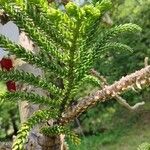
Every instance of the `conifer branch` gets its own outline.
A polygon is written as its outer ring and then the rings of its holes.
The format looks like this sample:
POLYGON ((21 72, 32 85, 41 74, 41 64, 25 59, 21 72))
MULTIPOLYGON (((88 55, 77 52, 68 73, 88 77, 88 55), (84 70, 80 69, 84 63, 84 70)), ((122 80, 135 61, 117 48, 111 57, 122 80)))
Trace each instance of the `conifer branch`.
POLYGON ((12 19, 17 25, 20 29, 20 30, 25 31, 25 32, 34 43, 37 44, 41 51, 42 51, 46 52, 44 53, 51 57, 51 64, 52 64, 54 69, 52 71, 56 70, 55 71, 56 75, 60 76, 64 75, 64 72, 61 70, 63 70, 58 63, 58 61, 62 62, 64 60, 60 50, 58 50, 56 46, 51 42, 43 32, 44 31, 40 31, 38 27, 37 29, 36 26, 34 23, 32 18, 29 18, 25 11, 20 8, 20 7, 15 4, 11 3, 7 4, 8 3, 4 2, 1 7, 9 14, 10 19, 12 19), (59 72, 56 72, 57 71, 59 72))
POLYGON ((57 111, 55 110, 56 111, 48 110, 41 110, 37 111, 34 115, 33 113, 33 116, 28 119, 27 122, 23 123, 19 131, 18 132, 17 136, 14 143, 13 142, 12 150, 22 150, 24 149, 24 145, 23 145, 26 141, 27 140, 27 136, 28 136, 30 132, 29 131, 36 125, 51 118, 57 118, 57 111))
MULTIPOLYGON (((65 93, 64 92, 65 96, 62 102, 61 111, 64 111, 65 107, 70 103, 70 96, 72 88, 73 85, 74 87, 75 73, 74 74, 75 67, 75 63, 76 65, 75 58, 78 48, 78 45, 77 44, 80 32, 81 25, 82 23, 82 16, 80 16, 80 11, 79 13, 76 9, 76 13, 75 11, 74 14, 71 13, 73 13, 69 8, 67 13, 70 15, 77 15, 76 16, 76 25, 73 32, 73 38, 71 42, 72 42, 72 44, 69 50, 69 54, 68 67, 68 75, 67 73, 68 82, 65 93)), ((75 4, 74 7, 77 7, 75 4)), ((72 5, 71 3, 70 5, 72 5)), ((78 7, 77 9, 79 9, 78 7)))
POLYGON ((137 87, 146 85, 150 85, 150 66, 148 66, 144 68, 131 74, 121 78, 120 80, 109 86, 104 86, 106 87, 101 90, 99 90, 93 93, 91 93, 91 95, 86 97, 82 99, 75 105, 70 107, 62 114, 62 118, 58 121, 60 121, 60 124, 64 124, 69 122, 74 119, 74 118, 78 116, 85 111, 90 107, 94 106, 97 102, 102 102, 114 97, 118 94, 118 95, 122 93, 132 87, 137 87))
MULTIPOLYGON (((99 6, 101 7, 101 3, 97 3, 97 6, 97 7, 92 6, 94 5, 86 5, 82 8, 85 12, 87 18, 86 19, 86 24, 85 26, 83 22, 83 24, 84 28, 81 27, 81 32, 80 30, 83 39, 81 40, 79 50, 79 54, 77 60, 77 64, 75 72, 77 75, 75 76, 77 76, 75 80, 76 83, 80 82, 84 76, 86 74, 93 64, 93 60, 92 59, 93 55, 92 48, 90 47, 92 44, 92 40, 96 38, 97 40, 97 33, 99 32, 100 28, 100 24, 102 16, 103 16, 101 10, 97 8, 99 6), (84 31, 82 34, 82 30, 84 31)), ((102 2, 103 4, 103 1, 102 2)))
POLYGON ((131 52, 133 52, 132 48, 124 44, 120 43, 116 43, 116 42, 113 43, 109 42, 111 43, 106 43, 104 46, 100 47, 99 52, 105 51, 110 49, 111 50, 127 50, 131 52))
MULTIPOLYGON (((31 17, 36 25, 37 25, 40 30, 47 35, 48 39, 53 40, 51 41, 55 43, 56 46, 56 43, 58 48, 59 46, 61 50, 63 48, 68 49, 69 47, 69 40, 70 39, 66 38, 66 31, 62 29, 61 29, 63 25, 64 27, 67 31, 69 26, 65 25, 64 22, 61 21, 57 19, 55 21, 57 22, 52 21, 52 14, 54 19, 55 18, 56 18, 53 13, 48 14, 47 12, 43 10, 43 6, 42 8, 39 4, 36 4, 36 5, 29 1, 27 4, 27 10, 26 10, 30 17, 30 19, 31 17), (38 13, 40 15, 35 15, 38 13), (58 25, 61 23, 61 26, 58 25), (35 11, 34 13, 32 12, 35 11)), ((60 51, 63 53, 64 53, 64 51, 60 51)), ((37 0, 36 2, 38 3, 37 0)))
POLYGON ((80 139, 79 139, 77 134, 76 134, 72 131, 70 131, 67 127, 61 126, 54 126, 52 127, 46 127, 41 129, 41 131, 44 135, 49 136, 55 136, 56 135, 63 134, 70 139, 73 143, 77 145, 80 144, 80 139))
MULTIPOLYGON (((144 101, 136 103, 135 105, 131 106, 127 103, 127 101, 117 94, 115 97, 114 97, 119 104, 127 108, 128 110, 133 111, 137 110, 140 106, 144 105, 146 103, 144 101)), ((91 73, 95 76, 104 83, 102 84, 104 85, 99 86, 102 88, 104 88, 104 86, 108 85, 106 78, 105 78, 98 73, 98 72, 93 69, 92 68, 91 73)))
POLYGON ((41 12, 43 16, 47 19, 48 22, 50 22, 50 25, 54 25, 53 27, 56 29, 60 30, 59 32, 68 37, 70 36, 65 34, 69 31, 70 32, 74 24, 71 21, 70 23, 70 18, 62 11, 49 6, 49 4, 44 0, 31 0, 27 3, 29 4, 32 3, 36 5, 41 12))
POLYGON ((53 96, 53 93, 55 98, 62 95, 62 93, 61 89, 60 89, 53 84, 52 83, 48 83, 44 80, 39 77, 36 77, 31 73, 24 72, 24 71, 13 70, 8 72, 4 71, 0 71, 0 80, 7 81, 11 80, 16 81, 23 82, 21 83, 26 83, 30 85, 34 85, 36 87, 42 88, 46 90, 52 94, 53 96))
POLYGON ((141 27, 138 26, 138 25, 130 23, 126 23, 126 24, 116 26, 108 30, 106 30, 106 33, 105 31, 103 38, 102 36, 102 41, 107 40, 109 40, 117 36, 118 35, 125 33, 132 33, 141 32, 142 31, 141 27))
MULTIPOLYGON (((31 93, 27 93, 20 91, 9 93, 1 97, 7 100, 18 100, 19 98, 24 99, 30 102, 47 105, 51 108, 47 110, 42 110, 37 112, 23 124, 13 145, 13 150, 21 150, 25 147, 23 146, 30 131, 35 125, 53 119, 54 123, 51 128, 42 128, 42 130, 46 135, 65 134, 76 142, 78 142, 77 136, 69 130, 64 127, 63 125, 69 122, 97 103, 115 97, 119 99, 118 95, 132 87, 142 88, 142 86, 150 84, 150 66, 148 66, 127 76, 122 78, 118 81, 111 85, 107 85, 106 81, 97 78, 89 75, 89 71, 92 67, 93 64, 99 56, 100 52, 109 49, 120 49, 122 50, 127 49, 131 51, 131 48, 126 45, 119 43, 110 43, 111 39, 123 33, 142 31, 140 27, 132 23, 117 26, 106 30, 99 25, 104 14, 112 5, 110 0, 103 0, 99 3, 98 1, 95 5, 87 5, 80 7, 70 1, 65 7, 65 11, 63 12, 49 6, 46 0, 30 0, 24 3, 24 0, 0 0, 0 9, 4 9, 5 12, 8 13, 10 19, 16 23, 20 30, 25 32, 30 39, 40 48, 40 52, 36 55, 34 55, 30 52, 26 52, 24 48, 11 42, 3 36, 0 36, 0 46, 7 50, 12 54, 16 54, 17 58, 21 58, 25 61, 37 66, 45 71, 45 78, 36 77, 30 73, 26 73, 22 71, 12 70, 10 72, 0 71, 0 80, 9 81, 9 80, 23 82, 28 86, 29 84, 47 91, 52 95, 52 99, 31 93), (91 82, 98 86, 102 86, 101 80, 106 84, 102 89, 92 93, 89 96, 82 98, 73 105, 72 106, 68 106, 72 100, 74 100, 76 95, 82 84, 89 82, 91 82), (61 80, 62 89, 56 82, 61 80), (53 82, 48 82, 53 78, 53 82)), ((133 106, 135 108, 142 104, 140 104, 133 106)), ((121 102, 126 102, 121 99, 121 102)))
POLYGON ((102 0, 99 5, 99 2, 97 2, 95 6, 100 10, 101 10, 102 14, 103 13, 107 11, 112 7, 112 3, 111 0, 102 0))
MULTIPOLYGON (((74 84, 74 68, 75 70, 74 65, 75 65, 74 63, 76 62, 74 62, 76 50, 77 50, 77 46, 76 44, 79 32, 79 25, 77 25, 77 27, 75 31, 74 32, 74 41, 71 43, 73 43, 71 48, 70 49, 69 59, 68 66, 69 67, 68 74, 68 83, 65 95, 65 97, 62 103, 62 107, 64 107, 66 106, 67 100, 69 97, 72 87, 74 84)), ((63 111, 64 108, 62 108, 63 111)))
MULTIPOLYGON (((128 23, 127 24, 123 24, 123 25, 116 26, 108 30, 108 29, 105 31, 104 32, 100 31, 99 32, 101 33, 97 33, 98 35, 98 37, 97 38, 92 40, 93 45, 92 43, 91 47, 95 53, 94 56, 94 60, 98 58, 99 56, 99 52, 100 48, 102 51, 101 47, 102 47, 113 38, 115 38, 115 37, 124 33, 134 33, 141 32, 142 29, 137 25, 136 24, 128 23)), ((123 46, 124 48, 123 44, 121 47, 123 46)), ((129 49, 128 47, 127 49, 129 49)))
MULTIPOLYGON (((93 25, 90 25, 94 28, 92 29, 90 34, 87 39, 88 43, 84 43, 83 45, 84 45, 81 49, 80 59, 81 63, 79 63, 78 71, 79 71, 78 75, 77 82, 81 79, 82 79, 83 75, 92 67, 94 61, 100 57, 101 52, 105 52, 106 50, 111 49, 127 50, 132 52, 133 50, 128 46, 124 44, 115 42, 114 43, 110 42, 109 41, 113 38, 121 34, 129 32, 139 32, 142 30, 138 25, 129 23, 127 24, 116 26, 110 29, 107 29, 103 34, 103 31, 99 26, 97 23, 99 22, 97 21, 94 23, 98 25, 96 27, 95 29, 93 25), (85 45, 85 49, 84 47, 85 45)), ((99 19, 100 21, 100 18, 99 19)))
POLYGON ((84 84, 89 84, 99 87, 101 85, 101 81, 96 78, 96 77, 89 75, 84 75, 86 76, 82 78, 80 82, 79 82, 72 88, 72 92, 70 97, 74 98, 79 91, 81 87, 83 87, 84 84))
POLYGON ((6 92, 5 94, 1 95, 0 94, 0 99, 5 99, 3 100, 11 101, 16 103, 16 102, 21 100, 22 101, 26 100, 27 101, 35 104, 39 104, 50 107, 55 108, 59 106, 60 105, 60 101, 58 100, 53 100, 47 97, 41 96, 40 96, 37 94, 33 93, 29 92, 31 93, 27 92, 16 91, 14 92, 6 92))
POLYGON ((44 70, 49 72, 53 71, 54 73, 54 71, 58 73, 59 72, 60 74, 64 74, 63 71, 63 69, 59 66, 57 64, 57 66, 51 62, 44 58, 42 54, 35 55, 31 52, 28 50, 27 50, 21 46, 14 43, 9 40, 9 39, 2 35, 0 35, 0 46, 5 47, 5 49, 9 51, 10 53, 15 54, 17 58, 20 58, 25 61, 33 65, 37 65, 35 66, 40 67, 44 70))

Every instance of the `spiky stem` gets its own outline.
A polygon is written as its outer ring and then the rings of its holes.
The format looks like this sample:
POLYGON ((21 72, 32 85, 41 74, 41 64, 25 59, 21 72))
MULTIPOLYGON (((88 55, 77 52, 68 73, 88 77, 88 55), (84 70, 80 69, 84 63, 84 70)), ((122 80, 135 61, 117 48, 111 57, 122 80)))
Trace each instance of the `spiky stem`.
POLYGON ((74 119, 74 118, 78 116, 85 111, 90 107, 94 106, 97 102, 103 102, 114 97, 118 94, 120 94, 132 87, 138 87, 138 88, 143 85, 150 85, 150 65, 146 67, 131 74, 126 76, 127 77, 122 77, 120 80, 109 86, 105 86, 102 90, 99 90, 93 93, 91 93, 91 95, 86 97, 81 100, 74 106, 69 107, 63 114, 61 119, 59 120, 61 125, 69 122, 74 119))

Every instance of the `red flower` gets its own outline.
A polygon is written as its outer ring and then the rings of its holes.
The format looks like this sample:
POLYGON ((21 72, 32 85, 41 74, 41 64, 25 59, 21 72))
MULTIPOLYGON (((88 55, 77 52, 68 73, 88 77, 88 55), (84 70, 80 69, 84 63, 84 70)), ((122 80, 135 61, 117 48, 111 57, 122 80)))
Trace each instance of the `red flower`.
POLYGON ((6 82, 7 90, 11 92, 17 91, 16 90, 16 85, 14 81, 8 81, 6 82))
POLYGON ((9 58, 2 58, 2 61, 1 59, 0 63, 2 70, 4 69, 8 71, 9 71, 13 68, 13 64, 11 59, 9 58))
MULTIPOLYGON (((9 58, 2 58, 1 62, 0 60, 0 65, 3 71, 4 70, 9 71, 13 68, 13 64, 11 59, 9 58)), ((14 81, 11 80, 6 82, 7 90, 11 92, 17 91, 16 90, 16 85, 14 81)))

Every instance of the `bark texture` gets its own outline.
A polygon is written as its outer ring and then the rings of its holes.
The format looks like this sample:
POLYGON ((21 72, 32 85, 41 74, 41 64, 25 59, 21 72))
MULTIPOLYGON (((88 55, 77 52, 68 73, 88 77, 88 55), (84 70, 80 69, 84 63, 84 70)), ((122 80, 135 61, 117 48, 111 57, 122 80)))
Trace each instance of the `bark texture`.
POLYGON ((124 77, 123 77, 118 81, 111 85, 109 85, 105 86, 102 90, 99 90, 91 94, 91 95, 84 98, 80 100, 79 100, 77 104, 68 108, 63 114, 61 120, 60 118, 60 123, 63 124, 67 123, 74 119, 74 118, 78 116, 88 109, 88 108, 93 106, 98 102, 102 102, 114 97, 117 95, 118 95, 131 88, 136 87, 140 89, 142 89, 141 85, 142 86, 145 85, 149 85, 150 83, 150 65, 142 69, 124 77))

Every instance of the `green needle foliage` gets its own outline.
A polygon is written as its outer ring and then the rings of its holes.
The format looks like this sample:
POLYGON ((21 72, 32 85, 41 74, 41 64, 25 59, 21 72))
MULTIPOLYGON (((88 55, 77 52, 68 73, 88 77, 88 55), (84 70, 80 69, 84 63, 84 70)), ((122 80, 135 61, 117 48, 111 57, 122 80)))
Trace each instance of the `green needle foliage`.
POLYGON ((11 51, 9 52, 16 53, 14 54, 18 57, 20 57, 23 59, 21 60, 27 61, 31 64, 36 65, 34 66, 40 67, 45 70, 51 72, 53 70, 54 70, 59 74, 63 76, 63 75, 65 71, 63 72, 62 68, 59 66, 54 65, 56 64, 50 64, 48 60, 47 62, 47 58, 46 60, 45 58, 40 52, 39 56, 37 56, 33 55, 30 51, 28 52, 22 47, 19 45, 15 44, 12 42, 7 38, 3 36, 0 37, 1 42, 1 46, 4 47, 6 48, 4 49, 11 51))
POLYGON ((44 105, 48 105, 50 107, 55 107, 55 108, 59 106, 61 102, 62 101, 54 100, 53 100, 47 97, 40 96, 37 94, 25 92, 18 91, 20 92, 16 91, 18 92, 6 92, 5 94, 1 95, 1 97, 0 98, 4 100, 12 101, 16 101, 16 102, 20 100, 24 100, 22 101, 26 100, 32 103, 44 105))
POLYGON ((38 111, 34 114, 33 115, 31 118, 29 118, 27 122, 22 124, 22 125, 19 131, 18 132, 17 139, 14 143, 12 147, 13 150, 22 150, 23 148, 23 142, 24 144, 26 140, 28 135, 29 135, 29 131, 36 125, 40 123, 42 123, 42 122, 55 117, 56 119, 57 117, 57 113, 56 113, 57 111, 56 110, 52 111, 48 110, 40 110, 38 111))
POLYGON ((73 132, 68 129, 67 127, 61 126, 52 126, 54 127, 50 127, 48 128, 46 127, 41 129, 41 132, 46 135, 48 136, 49 135, 53 136, 61 134, 65 134, 69 139, 71 139, 74 144, 79 144, 80 143, 80 139, 78 137, 78 135, 77 135, 73 132))
POLYGON ((61 89, 60 89, 54 85, 52 84, 54 83, 49 83, 45 80, 44 79, 40 79, 40 77, 36 77, 31 73, 29 73, 21 71, 15 70, 13 70, 9 72, 4 71, 0 71, 0 79, 4 81, 10 80, 19 81, 23 83, 27 83, 28 84, 36 86, 34 87, 39 87, 44 89, 50 92, 51 94, 55 94, 57 97, 61 95, 62 92, 61 89))
POLYGON ((22 125, 20 130, 18 131, 18 135, 13 145, 13 150, 22 150, 27 137, 30 131, 35 125, 52 118, 56 120, 57 125, 53 127, 43 128, 42 132, 48 135, 66 134, 70 139, 76 143, 79 143, 77 136, 65 127, 59 125, 58 115, 60 117, 67 107, 71 105, 75 101, 81 87, 87 82, 99 87, 101 83, 94 77, 90 75, 90 70, 95 62, 100 58, 101 54, 107 52, 108 49, 115 50, 117 49, 122 50, 126 50, 133 51, 130 47, 124 44, 115 42, 114 38, 122 34, 130 32, 137 32, 142 31, 140 27, 132 23, 112 27, 110 29, 102 27, 102 16, 110 9, 112 4, 110 0, 103 0, 99 3, 98 1, 95 5, 90 4, 80 7, 70 1, 65 7, 64 11, 54 8, 44 0, 29 0, 26 2, 23 0, 0 0, 0 9, 7 13, 10 19, 18 26, 20 30, 25 32, 32 41, 40 48, 40 53, 34 54, 19 45, 15 44, 5 37, 0 34, 0 46, 4 48, 12 54, 28 63, 40 68, 46 73, 46 77, 41 78, 22 71, 13 70, 9 72, 4 71, 0 71, 0 80, 5 81, 12 80, 29 85, 41 88, 47 91, 52 96, 42 97, 33 93, 27 93, 20 91, 12 93, 6 93, 6 95, 1 95, 1 98, 15 102, 19 100, 26 100, 30 102, 43 105, 50 109, 38 111, 22 125), (55 78, 53 82, 49 82, 48 74, 50 77, 52 73, 55 78), (55 81, 55 79, 61 80, 63 86, 60 87, 55 81))

